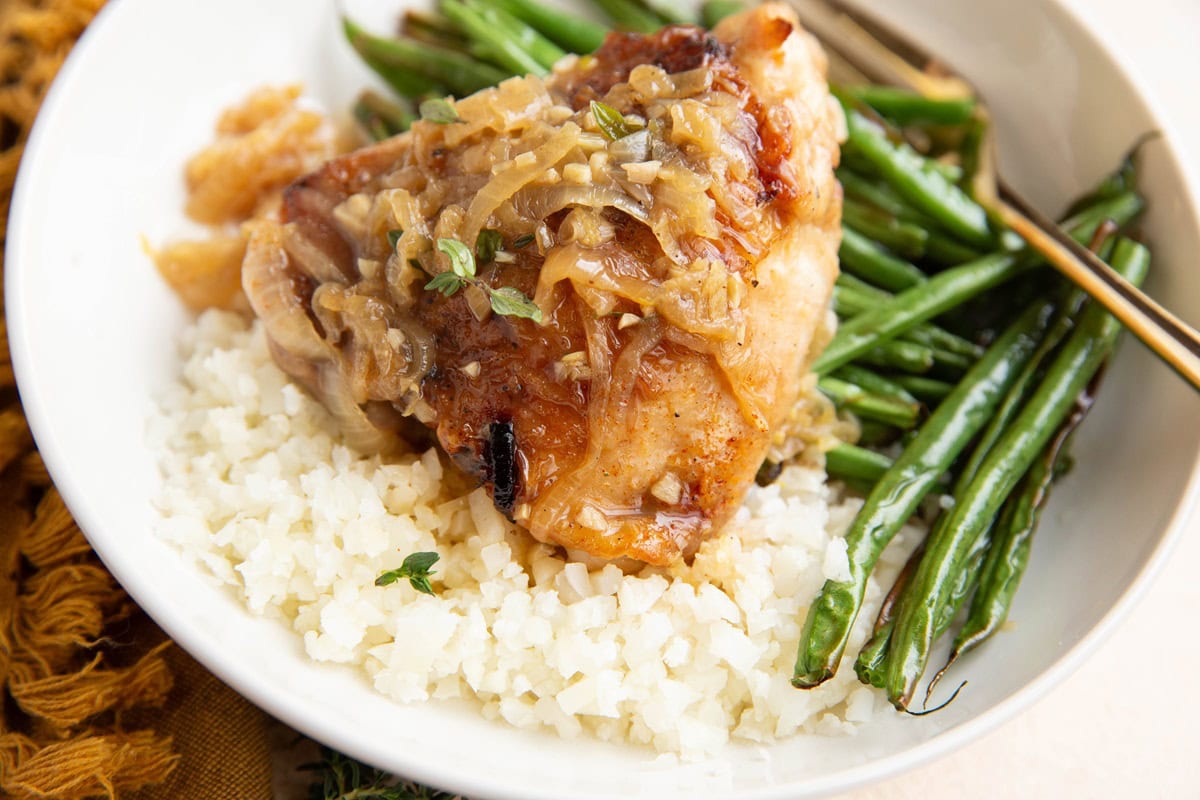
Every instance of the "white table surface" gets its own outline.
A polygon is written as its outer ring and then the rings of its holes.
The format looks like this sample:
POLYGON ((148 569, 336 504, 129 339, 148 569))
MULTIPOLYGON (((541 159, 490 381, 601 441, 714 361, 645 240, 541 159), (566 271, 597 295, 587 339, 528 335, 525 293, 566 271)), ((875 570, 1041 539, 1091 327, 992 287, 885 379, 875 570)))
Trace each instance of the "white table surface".
MULTIPOLYGON (((1200 516, 1194 515, 1161 575, 1117 631, 1078 671, 1036 705, 992 733, 950 756, 888 781, 843 796, 844 800, 986 800, 1004 798, 1200 798, 1200 678, 1192 671, 1200 662, 1200 641, 1195 620, 1200 608, 1200 582, 1192 570, 1200 563, 1200 516)), ((1117 54, 1179 135, 1176 142, 1194 185, 1200 185, 1200 107, 1195 90, 1200 86, 1200 0, 1064 0, 1117 54)))

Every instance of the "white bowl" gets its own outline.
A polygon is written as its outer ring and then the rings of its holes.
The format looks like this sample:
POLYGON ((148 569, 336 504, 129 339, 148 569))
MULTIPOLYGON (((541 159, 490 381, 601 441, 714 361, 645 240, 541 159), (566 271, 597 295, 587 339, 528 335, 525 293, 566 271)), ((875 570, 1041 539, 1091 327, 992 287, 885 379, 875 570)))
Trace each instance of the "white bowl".
MULTIPOLYGON (((1053 497, 1007 632, 961 664, 971 687, 944 712, 920 719, 893 717, 849 739, 791 739, 769 747, 737 746, 702 764, 657 765, 648 751, 511 730, 483 719, 469 708, 439 704, 401 706, 379 697, 358 673, 307 661, 297 637, 276 622, 255 618, 153 536, 151 499, 160 480, 144 433, 153 398, 179 371, 174 342, 188 317, 140 250, 139 235, 161 242, 183 230, 181 164, 207 138, 217 112, 259 84, 300 81, 331 108, 342 107, 368 77, 337 37, 334 4, 320 0, 207 1, 121 0, 104 11, 70 58, 44 106, 23 163, 9 229, 7 305, 13 354, 26 411, 51 474, 97 551, 132 596, 186 649, 249 699, 298 729, 370 763, 477 798, 717 797, 800 798, 846 788, 903 770, 973 739, 1029 704, 1081 662, 1147 585, 1197 494, 1195 396, 1137 344, 1125 345, 1076 444, 1077 466, 1053 497)), ((1125 148, 1142 133, 1161 126, 1117 65, 1073 18, 1049 0, 979 0, 969 3, 895 0, 886 12, 975 79, 998 114, 1004 171, 1035 201, 1051 211, 1115 164, 1125 148)), ((1200 248, 1200 228, 1169 139, 1148 148, 1143 183, 1152 205, 1144 226, 1157 258, 1149 289, 1192 319, 1200 318, 1200 275, 1191 267, 1200 248)))

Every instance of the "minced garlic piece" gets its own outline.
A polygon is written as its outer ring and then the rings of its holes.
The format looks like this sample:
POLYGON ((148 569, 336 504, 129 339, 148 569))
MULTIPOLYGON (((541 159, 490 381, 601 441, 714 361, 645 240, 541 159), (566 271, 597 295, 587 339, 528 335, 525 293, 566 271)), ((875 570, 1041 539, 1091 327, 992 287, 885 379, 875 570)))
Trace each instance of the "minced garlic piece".
POLYGON ((575 521, 581 526, 590 530, 601 531, 606 530, 608 526, 606 517, 601 511, 590 505, 584 505, 579 511, 576 516, 575 521))
POLYGON ((621 166, 630 181, 639 184, 651 184, 657 177, 663 162, 656 160, 623 164, 621 166))
POLYGON ((563 165, 562 172, 562 176, 565 181, 572 184, 585 185, 590 183, 592 175, 590 168, 587 164, 580 162, 563 165))
POLYGON ((359 272, 365 279, 369 280, 373 279, 379 275, 382 265, 380 261, 372 259, 358 258, 357 263, 359 272))
POLYGON ((591 368, 583 351, 574 351, 563 356, 554 366, 556 380, 578 381, 591 380, 591 368))
POLYGON ((623 313, 619 318, 617 326, 619 330, 623 330, 638 324, 642 321, 642 318, 630 313, 623 313))
POLYGON ((406 342, 406 337, 403 331, 396 328, 388 328, 385 335, 388 344, 394 351, 402 351, 406 342))
POLYGON ((652 485, 649 491, 652 496, 669 506, 677 505, 681 499, 684 487, 680 478, 672 472, 668 471, 662 475, 656 483, 652 485))

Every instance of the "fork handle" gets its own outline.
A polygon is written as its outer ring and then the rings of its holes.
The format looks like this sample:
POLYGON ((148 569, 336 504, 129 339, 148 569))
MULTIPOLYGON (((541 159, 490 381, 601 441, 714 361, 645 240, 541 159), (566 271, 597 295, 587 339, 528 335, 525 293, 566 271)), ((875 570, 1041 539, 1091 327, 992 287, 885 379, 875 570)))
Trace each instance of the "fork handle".
POLYGON ((1200 335, 1194 330, 1122 277, 1090 251, 1076 242, 1002 181, 1000 187, 1001 199, 996 208, 1003 221, 1050 261, 1052 265, 1108 310, 1140 340, 1194 387, 1200 391, 1200 335))

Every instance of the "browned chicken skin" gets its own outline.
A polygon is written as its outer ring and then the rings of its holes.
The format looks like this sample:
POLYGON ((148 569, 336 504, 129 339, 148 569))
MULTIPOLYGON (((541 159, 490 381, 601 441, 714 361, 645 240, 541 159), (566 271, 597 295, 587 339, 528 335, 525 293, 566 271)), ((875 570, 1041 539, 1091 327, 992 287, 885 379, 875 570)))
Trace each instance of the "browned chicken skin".
POLYGON ((596 54, 564 67, 548 80, 515 79, 456 103, 457 124, 417 123, 410 133, 334 161, 287 191, 281 223, 265 222, 254 231, 244 269, 244 285, 282 367, 321 398, 358 446, 379 450, 419 421, 429 427, 457 464, 486 483, 497 505, 539 539, 596 556, 666 564, 688 553, 730 518, 752 480, 776 428, 795 402, 815 331, 822 323, 836 269, 841 194, 834 179, 839 118, 825 85, 823 56, 784 6, 768 5, 727 19, 712 34, 684 25, 650 35, 612 34, 596 54), (519 289, 541 309, 542 323, 488 312, 486 295, 471 287, 447 298, 422 286, 449 263, 434 245, 445 237, 472 244, 483 228, 500 231, 503 253, 477 269, 483 282, 519 289), (590 110, 596 100, 624 114, 629 135, 611 140, 590 110))

